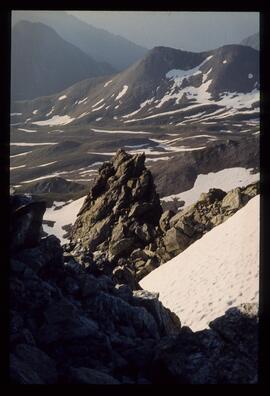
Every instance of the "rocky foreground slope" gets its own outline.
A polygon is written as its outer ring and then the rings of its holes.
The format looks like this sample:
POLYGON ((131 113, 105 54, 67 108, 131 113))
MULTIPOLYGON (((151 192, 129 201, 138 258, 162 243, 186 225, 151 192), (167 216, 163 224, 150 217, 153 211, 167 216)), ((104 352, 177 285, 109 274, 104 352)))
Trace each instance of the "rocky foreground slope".
POLYGON ((255 183, 245 187, 233 189, 227 193, 219 189, 210 189, 208 193, 201 194, 199 201, 183 210, 176 213, 170 210, 163 212, 151 173, 144 165, 145 158, 144 154, 131 155, 122 150, 118 150, 111 162, 105 162, 99 170, 99 174, 80 211, 72 229, 70 243, 65 246, 65 250, 74 256, 86 268, 92 273, 102 272, 114 277, 118 282, 127 284, 133 289, 140 289, 138 283, 143 277, 163 263, 171 259, 181 252, 215 226, 220 224, 242 207, 253 197, 258 194, 259 184, 255 183))
MULTIPOLYGON (((225 315, 216 319, 210 323, 210 329, 194 333, 187 327, 181 327, 179 319, 159 302, 157 294, 141 290, 132 291, 128 286, 99 271, 91 274, 70 254, 64 254, 58 239, 54 235, 40 239, 45 204, 33 202, 26 196, 12 195, 11 199, 10 268, 10 378, 12 383, 27 384, 57 384, 61 383, 112 384, 135 384, 174 383, 178 384, 215 383, 255 383, 257 379, 257 304, 244 304, 240 307, 228 310, 225 315)), ((85 208, 80 212, 86 214, 85 208)))

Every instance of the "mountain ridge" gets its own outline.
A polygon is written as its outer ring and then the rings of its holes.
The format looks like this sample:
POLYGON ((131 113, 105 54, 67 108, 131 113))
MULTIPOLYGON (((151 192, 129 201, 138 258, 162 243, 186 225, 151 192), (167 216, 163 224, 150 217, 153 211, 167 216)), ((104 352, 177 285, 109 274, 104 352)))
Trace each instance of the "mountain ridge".
MULTIPOLYGON (((90 83, 95 85, 80 101, 85 100, 80 106, 70 107, 76 102, 72 98, 72 90, 77 97, 77 85, 68 88, 70 99, 69 106, 72 110, 71 117, 75 117, 77 123, 92 122, 100 115, 105 119, 110 119, 114 124, 116 118, 121 119, 122 123, 137 122, 136 119, 145 120, 140 115, 146 115, 145 119, 154 122, 155 115, 161 112, 159 108, 166 110, 181 109, 181 104, 184 111, 188 104, 197 103, 203 106, 213 104, 215 111, 219 109, 219 100, 222 94, 230 93, 245 94, 259 87, 259 60, 257 51, 251 48, 239 45, 227 45, 215 50, 201 53, 195 53, 162 47, 156 47, 148 52, 143 58, 122 72, 116 74, 106 81, 106 79, 94 80, 90 83), (89 111, 89 105, 95 109, 89 111), (134 121, 131 114, 136 114, 134 121), (103 105, 97 106, 100 102, 103 105)), ((78 86, 84 84, 87 92, 86 86, 91 82, 81 82, 78 86)), ((14 111, 20 111, 20 104, 14 107, 14 111)), ((177 114, 173 114, 173 118, 179 118, 177 114)), ((53 96, 47 100, 53 100, 53 96)), ((40 98, 38 102, 44 100, 40 98)))
POLYGON ((12 17, 14 23, 22 18, 27 18, 33 21, 40 21, 51 27, 58 32, 62 38, 77 46, 85 53, 92 57, 97 61, 102 62, 106 62, 112 65, 116 70, 123 70, 142 56, 147 50, 147 49, 132 42, 122 36, 118 36, 103 29, 97 28, 63 11, 44 11, 40 12, 34 11, 30 12, 16 11, 12 17))
POLYGON ((46 25, 39 22, 34 23, 23 20, 14 25, 12 33, 11 66, 11 99, 32 99, 36 97, 55 93, 86 77, 97 76, 100 74, 111 74, 114 70, 110 65, 98 62, 83 53, 80 49, 64 40, 51 28, 46 25))

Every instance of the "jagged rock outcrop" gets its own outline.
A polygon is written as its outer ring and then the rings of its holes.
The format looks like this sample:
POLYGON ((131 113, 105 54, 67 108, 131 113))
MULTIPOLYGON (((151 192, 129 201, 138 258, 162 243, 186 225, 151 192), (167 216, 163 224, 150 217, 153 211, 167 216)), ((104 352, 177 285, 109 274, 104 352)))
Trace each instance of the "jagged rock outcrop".
MULTIPOLYGON (((180 320, 158 301, 158 295, 142 290, 133 290, 125 284, 116 283, 115 279, 106 275, 99 270, 96 274, 90 273, 69 253, 64 253, 59 240, 53 236, 41 239, 37 238, 29 246, 27 238, 20 238, 20 244, 12 244, 10 268, 10 379, 12 383, 27 384, 62 384, 66 383, 105 384, 196 383, 254 383, 257 379, 257 307, 252 303, 231 309, 222 317, 217 319, 210 324, 210 329, 195 333, 185 327, 181 328, 180 320)), ((16 210, 17 202, 22 203, 25 198, 18 196, 11 198, 11 208, 13 215, 13 226, 11 230, 11 240, 16 240, 18 231, 27 235, 32 226, 27 214, 32 213, 33 206, 29 200, 25 209, 25 221, 16 210)), ((42 215, 39 222, 41 228, 42 215)))
POLYGON ((214 227, 220 224, 242 207, 254 196, 258 194, 259 182, 240 188, 235 188, 227 193, 219 189, 213 188, 202 194, 197 202, 182 210, 175 213, 171 210, 162 211, 151 173, 144 165, 145 158, 143 154, 131 155, 120 149, 110 162, 105 162, 99 170, 99 174, 79 213, 76 221, 71 231, 71 242, 64 248, 73 254, 80 263, 90 272, 95 273, 99 271, 113 277, 119 283, 126 283, 133 289, 140 289, 139 281, 150 272, 183 251, 196 240, 200 238, 214 227))
MULTIPOLYGON (((120 149, 110 162, 105 162, 99 170, 99 174, 79 213, 71 233, 71 247, 73 254, 79 253, 77 258, 83 262, 89 251, 94 255, 95 261, 101 265, 107 262, 107 269, 111 268, 116 279, 124 278, 129 279, 129 271, 137 282, 140 278, 140 266, 136 261, 129 259, 133 252, 138 249, 141 251, 151 244, 160 234, 159 221, 162 211, 159 198, 156 192, 151 173, 145 167, 145 154, 131 155, 120 149)), ((92 269, 90 263, 88 271, 92 269)), ((146 261, 152 258, 148 256, 146 261)))

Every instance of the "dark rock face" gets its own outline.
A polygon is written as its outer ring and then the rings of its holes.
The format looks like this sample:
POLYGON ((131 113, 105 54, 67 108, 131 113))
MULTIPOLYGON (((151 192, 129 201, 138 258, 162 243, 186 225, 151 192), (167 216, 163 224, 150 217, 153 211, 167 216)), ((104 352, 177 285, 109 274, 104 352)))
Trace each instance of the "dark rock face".
POLYGON ((40 240, 41 236, 41 227, 43 215, 46 209, 46 204, 43 202, 31 202, 31 199, 26 196, 11 196, 11 214, 10 212, 11 220, 11 242, 10 244, 11 250, 15 250, 25 246, 32 247, 38 244, 40 240))
MULTIPOLYGON (((136 270, 128 258, 135 249, 143 249, 148 245, 153 242, 160 232, 158 225, 162 210, 150 171, 146 169, 144 164, 145 158, 144 154, 130 155, 123 150, 119 150, 111 162, 104 163, 99 171, 99 175, 96 180, 79 213, 71 233, 71 244, 76 244, 76 249, 84 249, 84 253, 90 250, 102 262, 108 261, 114 268, 121 265, 124 259, 126 265, 131 268, 132 272, 136 274, 136 270)), ((115 276, 120 273, 116 271, 115 276)))
MULTIPOLYGON (((21 243, 14 246, 11 252, 10 283, 10 379, 13 384, 121 384, 180 383, 253 383, 257 381, 257 307, 253 304, 245 304, 238 308, 229 309, 226 314, 210 323, 210 329, 195 333, 188 328, 182 328, 178 317, 163 306, 158 299, 158 295, 144 290, 133 290, 126 284, 117 283, 115 275, 108 276, 100 270, 95 274, 91 274, 69 253, 64 253, 57 238, 50 236, 43 239, 33 247, 29 247, 26 239, 21 239, 21 243)), ((22 222, 17 221, 17 215, 21 218, 19 213, 14 210, 25 198, 14 196, 11 201, 11 208, 14 216, 11 238, 15 239, 17 232, 22 229, 22 222)), ((144 250, 133 250, 132 257, 137 260, 145 260, 148 256, 144 250)))
POLYGON ((188 327, 183 327, 175 339, 169 338, 163 340, 153 359, 152 374, 152 378, 154 382, 163 383, 189 384, 218 383, 235 383, 233 384, 253 383, 257 383, 258 329, 258 307, 256 303, 250 304, 243 304, 238 307, 232 308, 227 311, 225 315, 216 319, 210 323, 210 330, 204 330, 194 333, 188 327))

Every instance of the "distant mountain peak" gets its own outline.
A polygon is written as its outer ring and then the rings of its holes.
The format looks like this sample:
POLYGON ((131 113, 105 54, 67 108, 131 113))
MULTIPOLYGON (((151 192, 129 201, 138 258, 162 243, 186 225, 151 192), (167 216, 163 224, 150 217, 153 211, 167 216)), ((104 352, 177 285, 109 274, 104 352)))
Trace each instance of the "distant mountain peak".
POLYGON ((42 22, 53 29, 65 40, 79 48, 86 54, 97 61, 106 63, 112 65, 115 70, 122 70, 128 67, 142 57, 147 51, 147 49, 121 36, 109 32, 104 29, 95 27, 64 11, 14 11, 12 14, 12 23, 13 25, 20 20, 25 19, 34 22, 42 22))
POLYGON ((259 32, 256 33, 242 40, 240 44, 243 45, 251 47, 257 50, 261 49, 260 48, 260 36, 259 32))
POLYGON ((12 100, 21 99, 30 99, 55 93, 79 81, 89 77, 94 77, 113 73, 114 69, 109 65, 102 63, 96 61, 72 44, 62 39, 59 34, 50 27, 40 22, 32 22, 21 20, 13 26, 12 35, 11 79, 12 83, 11 94, 12 100))

